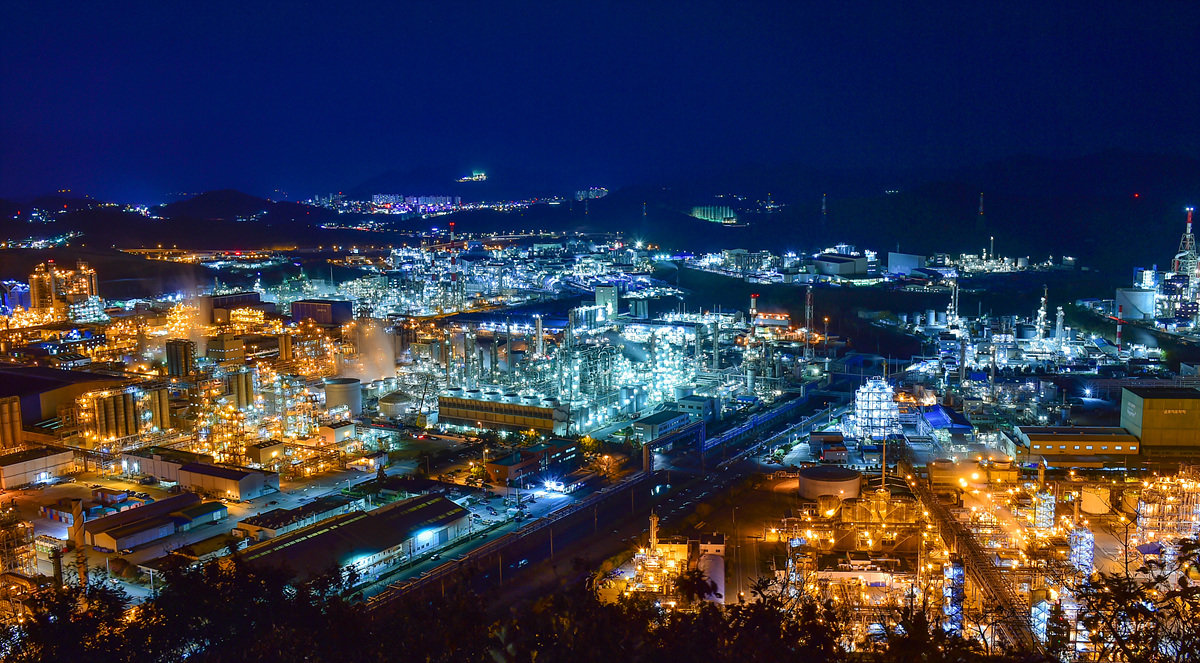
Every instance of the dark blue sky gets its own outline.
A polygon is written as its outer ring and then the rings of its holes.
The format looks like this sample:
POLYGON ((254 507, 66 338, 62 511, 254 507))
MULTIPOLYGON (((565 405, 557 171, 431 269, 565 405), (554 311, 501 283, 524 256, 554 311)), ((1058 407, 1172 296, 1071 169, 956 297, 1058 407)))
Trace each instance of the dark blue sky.
POLYGON ((7 1, 0 12, 0 195, 23 196, 65 187, 99 196, 154 200, 165 192, 232 187, 263 194, 280 187, 297 196, 349 187, 386 171, 442 167, 454 171, 553 172, 572 182, 619 185, 749 162, 793 161, 823 167, 906 169, 980 163, 1010 154, 1074 155, 1113 147, 1200 155, 1200 23, 1196 3, 1130 3, 1124 7, 956 3, 910 10, 905 3, 510 3, 92 2, 7 1))

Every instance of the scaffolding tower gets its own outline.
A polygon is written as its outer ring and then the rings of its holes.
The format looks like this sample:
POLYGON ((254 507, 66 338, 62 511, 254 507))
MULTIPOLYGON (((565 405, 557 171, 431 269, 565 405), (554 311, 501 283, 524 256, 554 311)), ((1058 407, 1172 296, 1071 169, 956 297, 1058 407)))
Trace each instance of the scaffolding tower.
POLYGON ((14 502, 10 501, 0 507, 0 573, 16 572, 29 577, 36 575, 36 559, 34 545, 34 532, 32 523, 20 519, 14 502))

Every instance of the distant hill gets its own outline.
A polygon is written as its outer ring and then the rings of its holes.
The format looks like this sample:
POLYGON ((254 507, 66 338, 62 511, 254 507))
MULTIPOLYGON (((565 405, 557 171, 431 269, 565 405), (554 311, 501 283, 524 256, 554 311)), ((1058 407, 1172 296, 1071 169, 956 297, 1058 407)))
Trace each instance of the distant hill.
POLYGON ((706 178, 703 188, 692 181, 654 187, 627 187, 591 204, 585 218, 577 204, 571 219, 582 226, 618 229, 667 246, 699 250, 730 248, 814 251, 841 241, 885 253, 896 250, 926 254, 937 252, 980 252, 994 236, 997 253, 1043 260, 1049 256, 1073 255, 1086 265, 1129 280, 1133 266, 1169 265, 1184 227, 1183 206, 1200 203, 1200 161, 1191 158, 1114 151, 1069 159, 1021 157, 905 182, 897 178, 843 172, 823 179, 830 187, 813 184, 821 176, 804 170, 759 167, 706 178), (777 214, 750 216, 750 229, 730 229, 686 216, 692 205, 714 204, 713 194, 728 192, 772 198, 788 204, 777 214), (821 214, 821 193, 828 193, 828 215, 821 214), (979 193, 983 192, 985 215, 978 215, 979 193))
POLYGON ((247 217, 268 212, 274 204, 267 200, 234 190, 227 189, 207 192, 182 200, 154 208, 153 214, 167 218, 186 218, 202 220, 234 220, 240 217, 247 217))

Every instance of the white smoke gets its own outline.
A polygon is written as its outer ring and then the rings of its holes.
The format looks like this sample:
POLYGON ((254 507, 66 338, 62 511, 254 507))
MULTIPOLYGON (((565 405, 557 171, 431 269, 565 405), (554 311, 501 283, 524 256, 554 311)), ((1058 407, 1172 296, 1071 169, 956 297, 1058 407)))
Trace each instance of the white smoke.
POLYGON ((395 339, 382 322, 374 319, 359 319, 355 325, 355 342, 356 355, 346 363, 342 374, 358 378, 365 383, 379 379, 396 377, 395 339))

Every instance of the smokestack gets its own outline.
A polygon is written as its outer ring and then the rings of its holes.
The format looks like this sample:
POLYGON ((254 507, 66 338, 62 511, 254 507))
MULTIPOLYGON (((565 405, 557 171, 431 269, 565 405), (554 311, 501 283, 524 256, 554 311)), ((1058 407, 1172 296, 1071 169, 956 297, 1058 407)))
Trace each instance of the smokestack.
POLYGON ((758 294, 751 294, 749 314, 751 318, 751 322, 752 324, 757 314, 757 300, 759 296, 758 294))

